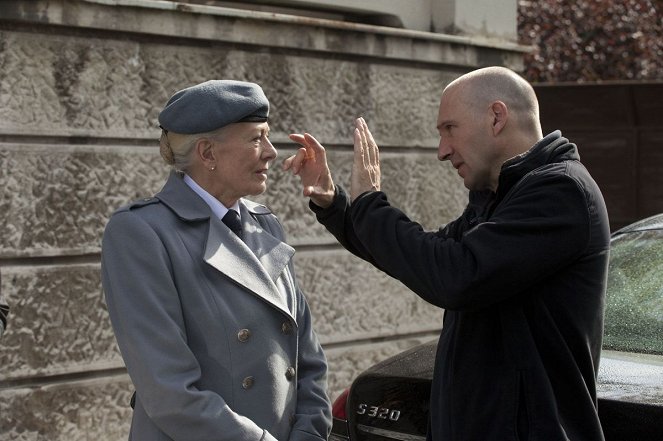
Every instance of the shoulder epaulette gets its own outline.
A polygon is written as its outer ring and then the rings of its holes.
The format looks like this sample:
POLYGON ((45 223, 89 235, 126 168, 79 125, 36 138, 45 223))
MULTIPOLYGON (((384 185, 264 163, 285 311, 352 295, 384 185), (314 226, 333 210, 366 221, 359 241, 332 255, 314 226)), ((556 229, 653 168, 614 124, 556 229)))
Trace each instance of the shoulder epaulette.
POLYGON ((144 197, 146 198, 139 199, 119 208, 117 212, 127 211, 143 207, 149 205, 158 203, 161 201, 155 197, 144 197))
POLYGON ((242 201, 250 213, 260 215, 272 214, 271 210, 267 206, 249 200, 243 199, 242 201))

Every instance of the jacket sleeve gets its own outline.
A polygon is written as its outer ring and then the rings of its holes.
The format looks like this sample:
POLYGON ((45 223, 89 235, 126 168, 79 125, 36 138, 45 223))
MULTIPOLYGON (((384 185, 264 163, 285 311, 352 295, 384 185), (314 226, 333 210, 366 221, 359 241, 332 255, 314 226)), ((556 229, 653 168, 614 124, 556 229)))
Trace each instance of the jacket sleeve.
POLYGON ((317 219, 337 240, 344 248, 353 254, 374 265, 379 267, 379 265, 371 255, 369 251, 362 243, 357 236, 355 232, 351 217, 350 200, 342 186, 337 185, 335 191, 335 196, 332 205, 326 208, 322 208, 316 205, 312 202, 309 202, 309 207, 315 214, 317 219))
POLYGON ((366 193, 352 204, 350 217, 356 235, 375 260, 377 266, 402 282, 426 301, 446 309, 455 310, 483 308, 517 294, 533 284, 549 276, 579 256, 587 246, 589 233, 589 210, 584 191, 574 179, 561 173, 551 173, 532 178, 524 178, 517 189, 500 204, 488 221, 479 223, 457 238, 437 233, 428 233, 399 210, 390 205, 385 194, 381 192, 366 193))
POLYGON ((110 317, 120 350, 137 393, 137 406, 141 406, 155 425, 174 440, 188 441, 197 440, 273 440, 272 436, 249 419, 234 412, 218 394, 195 388, 202 374, 199 364, 188 346, 179 294, 176 288, 168 254, 159 236, 151 226, 132 211, 120 211, 112 217, 105 230, 102 245, 102 282, 110 317))
POLYGON ((331 430, 331 407, 329 398, 326 391, 327 387, 327 362, 321 346, 313 329, 311 316, 308 304, 302 292, 297 288, 298 303, 297 308, 298 338, 297 405, 295 420, 290 436, 290 441, 315 441, 326 440, 331 430))

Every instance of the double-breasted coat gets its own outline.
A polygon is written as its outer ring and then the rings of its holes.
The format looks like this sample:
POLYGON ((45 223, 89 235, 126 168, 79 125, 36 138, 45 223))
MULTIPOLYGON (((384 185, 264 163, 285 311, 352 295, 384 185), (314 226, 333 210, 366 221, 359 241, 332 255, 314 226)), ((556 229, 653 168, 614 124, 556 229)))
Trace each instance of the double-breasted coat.
POLYGON ((184 183, 180 175, 172 172, 163 190, 154 197, 135 202, 117 210, 106 225, 102 247, 102 281, 110 317, 119 347, 137 393, 129 438, 140 441, 165 440, 326 440, 331 421, 329 400, 326 391, 326 360, 312 326, 309 308, 295 278, 292 258, 295 250, 284 243, 281 224, 266 207, 244 199, 240 202, 244 242, 214 215, 207 204, 184 183))

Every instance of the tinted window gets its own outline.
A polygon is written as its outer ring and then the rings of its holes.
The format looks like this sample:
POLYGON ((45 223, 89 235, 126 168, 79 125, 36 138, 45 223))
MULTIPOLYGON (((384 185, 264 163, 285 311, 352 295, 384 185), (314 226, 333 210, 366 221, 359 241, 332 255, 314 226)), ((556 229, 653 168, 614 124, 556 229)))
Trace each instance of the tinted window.
POLYGON ((659 353, 663 355, 663 230, 653 230, 649 231, 635 232, 620 235, 612 239, 606 305, 604 348, 633 352, 659 353))

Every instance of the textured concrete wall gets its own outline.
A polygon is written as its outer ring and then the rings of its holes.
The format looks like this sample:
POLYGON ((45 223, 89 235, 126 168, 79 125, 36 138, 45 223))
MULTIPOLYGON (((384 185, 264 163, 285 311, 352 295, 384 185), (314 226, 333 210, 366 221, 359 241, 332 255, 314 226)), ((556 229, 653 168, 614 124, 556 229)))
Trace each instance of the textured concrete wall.
MULTIPOLYGON (((0 344, 0 440, 125 440, 131 414, 128 403, 132 388, 117 349, 104 304, 99 275, 100 240, 106 220, 116 207, 134 199, 158 192, 168 172, 158 156, 156 115, 174 90, 211 78, 232 78, 260 82, 272 104, 272 137, 283 159, 294 150, 286 135, 293 131, 310 130, 326 145, 337 182, 347 185, 351 166, 353 117, 364 115, 382 148, 383 184, 393 202, 430 230, 459 215, 467 196, 453 170, 435 160, 435 119, 440 90, 461 72, 493 63, 520 69, 522 48, 475 43, 471 39, 207 7, 175 7, 167 1, 5 1, 0 4, 0 189, 0 289, 11 305, 10 325, 0 344)), ((403 287, 342 250, 310 214, 295 180, 273 167, 267 193, 258 198, 279 214, 295 248, 298 276, 310 302, 316 326, 330 361, 330 393, 336 397, 356 374, 373 363, 437 335, 441 325, 441 312, 420 300, 403 287)))

